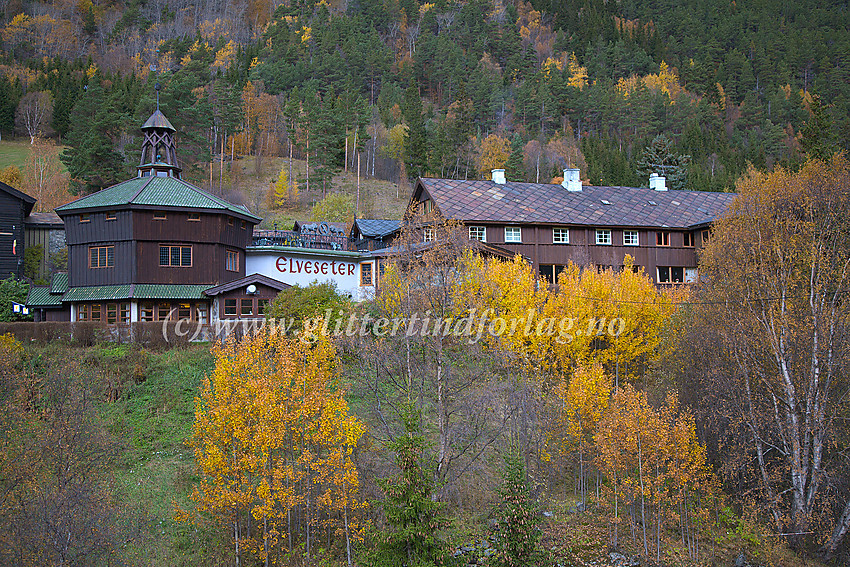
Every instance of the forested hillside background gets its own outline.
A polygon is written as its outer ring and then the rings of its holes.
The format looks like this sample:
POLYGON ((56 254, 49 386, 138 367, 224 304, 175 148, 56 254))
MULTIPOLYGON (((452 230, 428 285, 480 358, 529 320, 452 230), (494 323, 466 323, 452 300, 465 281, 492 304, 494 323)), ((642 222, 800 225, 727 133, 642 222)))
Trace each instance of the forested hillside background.
MULTIPOLYGON (((334 172, 359 169, 362 176, 400 181, 418 176, 486 177, 493 166, 506 166, 510 180, 550 181, 566 166, 580 166, 583 178, 592 184, 645 185, 651 163, 664 165, 675 189, 730 190, 748 163, 765 170, 777 163, 795 166, 808 154, 825 158, 833 149, 850 147, 850 16, 846 2, 685 0, 674 2, 571 0, 420 2, 414 0, 300 1, 254 0, 8 1, 2 14, 2 57, 0 61, 0 133, 50 137, 67 147, 62 159, 71 175, 73 193, 94 191, 132 174, 139 150, 139 126, 156 106, 154 83, 161 84, 160 106, 178 130, 182 164, 193 181, 223 194, 233 190, 230 160, 252 154, 259 172, 266 157, 283 156, 310 161, 305 174, 288 173, 284 188, 298 182, 301 196, 328 193, 334 172)), ((286 205, 286 197, 270 204, 286 205)))

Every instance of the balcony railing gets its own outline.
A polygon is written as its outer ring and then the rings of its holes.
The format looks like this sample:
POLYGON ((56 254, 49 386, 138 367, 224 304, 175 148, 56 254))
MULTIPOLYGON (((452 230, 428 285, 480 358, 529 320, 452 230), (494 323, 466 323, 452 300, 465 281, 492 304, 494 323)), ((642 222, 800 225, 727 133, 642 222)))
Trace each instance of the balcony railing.
POLYGON ((255 231, 252 240, 252 246, 283 246, 303 248, 345 251, 357 251, 356 247, 349 237, 343 234, 334 234, 330 232, 323 233, 320 226, 319 230, 311 231, 265 230, 255 231))

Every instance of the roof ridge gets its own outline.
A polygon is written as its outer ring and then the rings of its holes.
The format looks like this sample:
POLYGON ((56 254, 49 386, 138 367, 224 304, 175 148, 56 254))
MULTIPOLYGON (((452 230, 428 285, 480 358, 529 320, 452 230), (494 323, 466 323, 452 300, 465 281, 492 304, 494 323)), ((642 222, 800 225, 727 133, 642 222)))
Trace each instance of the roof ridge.
MULTIPOLYGON (((127 200, 127 204, 131 204, 151 182, 154 178, 154 176, 150 176, 132 196, 127 200)), ((128 182, 132 180, 127 180, 128 182)))

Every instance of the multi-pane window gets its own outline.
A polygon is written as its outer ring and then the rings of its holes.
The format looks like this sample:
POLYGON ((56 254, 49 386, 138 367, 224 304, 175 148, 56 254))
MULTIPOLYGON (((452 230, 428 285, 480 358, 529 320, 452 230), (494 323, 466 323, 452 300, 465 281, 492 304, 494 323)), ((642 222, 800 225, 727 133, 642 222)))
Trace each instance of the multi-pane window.
POLYGON ((114 267, 114 246, 110 245, 111 246, 94 246, 89 248, 89 268, 109 268, 114 267))
POLYGON ((595 243, 598 245, 611 245, 612 241, 612 231, 609 229, 596 229, 595 234, 595 243))
POLYGON ((90 321, 95 322, 101 322, 101 304, 92 304, 90 307, 90 321))
POLYGON ((225 299, 224 304, 224 316, 237 316, 237 299, 225 299))
POLYGON ((432 212, 433 210, 433 203, 430 199, 423 202, 422 201, 422 206, 423 214, 428 214, 432 212))
POLYGON ((195 308, 196 310, 196 321, 202 324, 207 324, 207 306, 202 304, 197 304, 195 308))
POLYGON ((240 315, 244 316, 248 316, 253 315, 253 299, 240 299, 240 315))
POLYGON ((423 242, 432 242, 434 239, 434 229, 430 227, 425 227, 423 230, 423 242))
POLYGON ((680 283, 684 283, 685 279, 684 280, 685 271, 684 267, 668 267, 661 266, 657 267, 658 275, 658 284, 680 283))
POLYGON ((89 306, 84 304, 78 305, 77 314, 77 321, 89 321, 89 306))
POLYGON ((270 300, 268 299, 258 299, 258 315, 265 315, 266 311, 267 311, 270 300))
POLYGON ((469 230, 469 236, 470 240, 475 240, 483 242, 486 242, 486 228, 483 226, 470 226, 468 230, 469 230))
POLYGON ((505 227, 505 243, 511 242, 518 243, 522 242, 521 231, 521 227, 505 227))
POLYGON ((143 303, 140 308, 140 320, 144 322, 150 322, 154 321, 154 305, 150 303, 143 303))
POLYGON ((558 244, 569 244, 569 230, 565 228, 553 228, 553 243, 558 244))
POLYGON ((171 310, 171 305, 168 303, 160 303, 157 307, 157 320, 167 320, 170 318, 171 310))
POLYGON ((656 246, 670 246, 670 233, 666 231, 660 231, 656 233, 656 246))
POLYGON ((178 319, 187 320, 191 319, 191 305, 188 303, 179 303, 178 306, 177 313, 178 319))
POLYGON ((369 286, 373 285, 373 264, 370 262, 360 264, 361 271, 360 286, 369 286))
POLYGON ((239 255, 238 251, 232 250, 226 250, 226 267, 225 265, 227 271, 239 271, 239 255))
POLYGON ((695 246, 694 241, 694 234, 690 232, 685 232, 684 235, 684 246, 687 247, 693 247, 695 246))
POLYGON ((632 230, 624 230, 623 235, 623 244, 626 246, 639 246, 639 235, 638 231, 632 230))
POLYGON ((118 305, 113 303, 106 304, 106 322, 110 324, 116 323, 118 316, 118 305))
POLYGON ((160 266, 185 267, 192 267, 192 249, 191 245, 160 245, 160 266))
POLYGON ((119 323, 130 323, 130 303, 122 303, 119 307, 119 323))

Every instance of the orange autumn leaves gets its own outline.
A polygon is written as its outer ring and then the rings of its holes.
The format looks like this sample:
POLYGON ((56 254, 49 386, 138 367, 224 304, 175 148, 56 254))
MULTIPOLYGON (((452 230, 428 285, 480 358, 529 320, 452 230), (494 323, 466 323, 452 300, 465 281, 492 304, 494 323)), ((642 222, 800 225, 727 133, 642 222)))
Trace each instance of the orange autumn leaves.
POLYGON ((332 529, 344 537, 357 537, 358 530, 350 512, 366 505, 357 498, 359 478, 351 455, 363 432, 363 424, 355 417, 350 415, 344 392, 336 381, 336 352, 326 339, 311 346, 272 332, 261 332, 236 341, 232 340, 214 348, 216 363, 214 372, 204 385, 196 408, 194 431, 190 443, 194 450, 200 480, 191 493, 199 511, 210 513, 231 528, 238 554, 249 553, 264 559, 292 549, 293 541, 310 541, 311 531, 332 529), (250 523, 259 527, 241 538, 239 525, 250 523))

